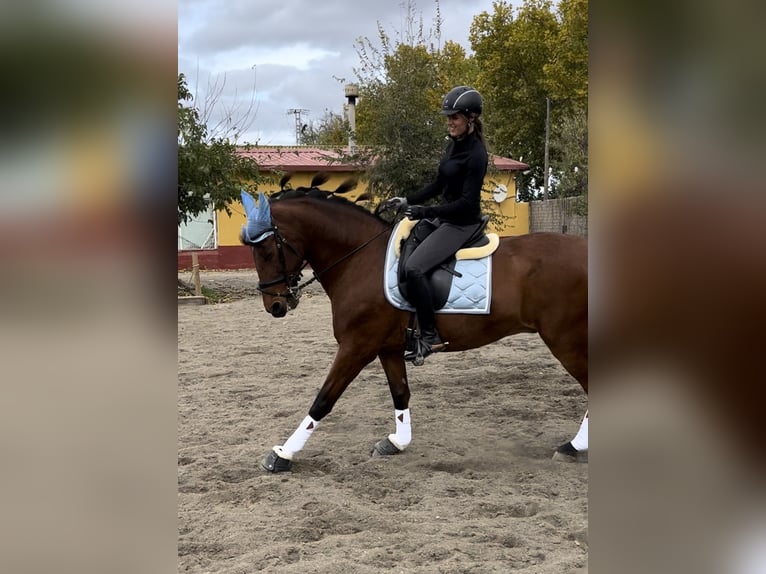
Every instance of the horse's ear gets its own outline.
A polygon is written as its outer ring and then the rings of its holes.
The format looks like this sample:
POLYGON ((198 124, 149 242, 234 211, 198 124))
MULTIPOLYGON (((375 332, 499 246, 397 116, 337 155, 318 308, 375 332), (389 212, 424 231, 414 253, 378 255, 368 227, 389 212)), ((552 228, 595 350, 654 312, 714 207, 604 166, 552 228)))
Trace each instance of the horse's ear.
POLYGON ((354 201, 356 203, 363 201, 368 201, 372 199, 372 195, 366 192, 358 196, 354 201))
POLYGON ((242 193, 243 204, 246 208, 247 212, 247 223, 243 226, 241 236, 246 244, 255 244, 273 233, 272 228, 270 205, 267 197, 263 192, 259 192, 258 201, 257 206, 252 196, 243 190, 242 193))
POLYGON ((318 172, 312 179, 310 185, 312 187, 318 187, 327 182, 330 177, 328 173, 324 172, 318 172))
POLYGON ((291 179, 293 175, 292 173, 285 173, 287 174, 283 175, 279 182, 280 189, 283 191, 291 179))
POLYGON ((342 182, 334 192, 334 193, 338 194, 342 194, 352 190, 356 188, 358 184, 358 178, 352 178, 349 178, 342 182))
POLYGON ((243 188, 241 191, 241 200, 247 216, 254 210, 256 209, 256 203, 254 198, 246 191, 243 188))

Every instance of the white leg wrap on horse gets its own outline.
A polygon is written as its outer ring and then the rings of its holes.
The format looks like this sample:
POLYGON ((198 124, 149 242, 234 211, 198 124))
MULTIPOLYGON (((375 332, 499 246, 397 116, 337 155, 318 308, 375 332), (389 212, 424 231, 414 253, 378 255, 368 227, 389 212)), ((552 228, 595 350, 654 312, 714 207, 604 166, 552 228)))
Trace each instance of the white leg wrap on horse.
POLYGON ((395 415, 396 433, 388 436, 389 440, 398 448, 402 450, 410 444, 411 440, 411 430, 410 411, 409 408, 404 410, 395 410, 395 415))
POLYGON ((571 443, 574 448, 579 451, 588 451, 588 414, 587 410, 584 417, 579 430, 574 439, 572 439, 571 443))
POLYGON ((291 460, 293 455, 302 449, 318 424, 311 416, 307 416, 299 426, 280 449, 286 456, 278 452, 283 457, 291 460))

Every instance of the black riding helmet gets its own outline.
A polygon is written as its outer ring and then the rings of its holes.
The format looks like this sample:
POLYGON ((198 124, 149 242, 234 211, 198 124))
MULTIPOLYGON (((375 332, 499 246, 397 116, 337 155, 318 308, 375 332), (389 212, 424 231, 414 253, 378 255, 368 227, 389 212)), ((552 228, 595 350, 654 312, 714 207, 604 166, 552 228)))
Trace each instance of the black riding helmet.
POLYGON ((467 86, 459 86, 454 88, 444 97, 441 110, 442 115, 450 115, 458 113, 462 113, 468 116, 472 113, 478 115, 482 114, 482 107, 483 103, 481 94, 476 90, 467 86))

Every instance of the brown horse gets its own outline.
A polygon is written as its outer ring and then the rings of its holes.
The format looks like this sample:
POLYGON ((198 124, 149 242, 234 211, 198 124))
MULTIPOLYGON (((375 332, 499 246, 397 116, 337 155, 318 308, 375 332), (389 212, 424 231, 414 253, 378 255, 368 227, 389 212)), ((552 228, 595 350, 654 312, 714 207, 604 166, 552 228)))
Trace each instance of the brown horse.
MULTIPOLYGON (((411 314, 393 307, 384 296, 384 257, 392 226, 388 221, 343 198, 314 187, 280 192, 268 199, 261 193, 258 205, 248 194, 242 195, 249 222, 242 230, 241 241, 251 246, 265 309, 275 317, 281 317, 298 305, 301 287, 317 279, 331 300, 334 336, 339 346, 333 364, 305 419, 283 445, 275 447, 261 462, 266 471, 278 472, 290 469, 294 454, 301 450, 320 420, 330 413, 339 397, 365 366, 378 357, 385 372, 394 404, 396 432, 374 445, 372 455, 399 454, 411 441, 409 402, 410 397, 405 362, 405 334, 411 314), (314 273, 311 280, 300 285, 301 271, 309 264, 314 273)), ((587 241, 583 238, 552 233, 537 233, 502 238, 493 258, 492 300, 489 315, 437 314, 437 327, 444 341, 449 341, 448 352, 457 352, 483 346, 513 334, 537 332, 553 354, 587 392, 587 241)), ((557 450, 564 455, 581 454, 568 442, 557 450)), ((438 353, 428 360, 438 360, 438 353)))

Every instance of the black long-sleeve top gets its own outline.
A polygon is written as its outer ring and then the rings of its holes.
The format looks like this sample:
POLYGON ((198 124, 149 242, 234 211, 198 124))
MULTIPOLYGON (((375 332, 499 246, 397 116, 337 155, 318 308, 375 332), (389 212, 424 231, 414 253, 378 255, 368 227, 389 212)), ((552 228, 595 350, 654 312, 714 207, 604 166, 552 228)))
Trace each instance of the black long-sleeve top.
POLYGON ((488 160, 486 148, 474 131, 461 139, 452 139, 448 145, 444 156, 439 165, 436 180, 417 192, 407 196, 408 203, 412 205, 422 203, 441 194, 443 196, 440 205, 426 207, 425 218, 438 218, 444 221, 460 225, 479 223, 481 218, 480 194, 487 168, 488 160))

